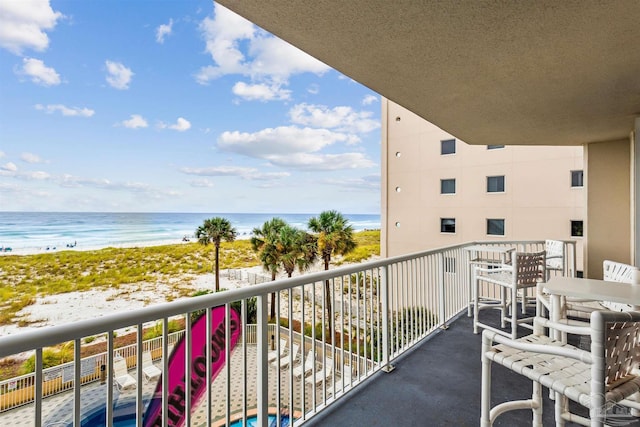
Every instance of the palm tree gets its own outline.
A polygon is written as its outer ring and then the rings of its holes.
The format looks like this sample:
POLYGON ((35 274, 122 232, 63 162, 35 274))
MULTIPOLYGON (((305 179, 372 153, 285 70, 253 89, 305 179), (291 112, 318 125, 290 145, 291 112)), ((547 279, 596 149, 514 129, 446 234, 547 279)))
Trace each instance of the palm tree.
POLYGON ((229 241, 234 241, 237 234, 236 230, 226 218, 218 217, 214 217, 209 219, 205 219, 203 224, 197 228, 195 235, 199 242, 205 246, 212 242, 215 246, 215 291, 219 292, 219 254, 220 244, 222 240, 229 241))
MULTIPOLYGON (((282 263, 281 254, 279 247, 279 235, 281 230, 288 226, 286 222, 279 218, 275 217, 270 220, 265 222, 261 228, 254 228, 252 233, 251 244, 254 251, 258 252, 258 256, 265 270, 270 272, 272 281, 276 280, 276 276, 282 263)), ((271 303, 270 318, 275 320, 275 291, 271 296, 271 303)))
MULTIPOLYGON (((334 210, 320 212, 320 216, 309 218, 308 227, 312 232, 316 234, 318 251, 319 251, 324 262, 324 269, 328 270, 333 253, 334 254, 344 255, 352 251, 356 248, 357 244, 354 239, 352 226, 348 224, 348 220, 341 214, 334 210)), ((333 331, 331 313, 331 297, 330 280, 325 280, 325 290, 329 337, 331 343, 333 340, 333 331)))
POLYGON ((305 231, 289 226, 287 226, 280 230, 279 242, 282 262, 282 265, 289 278, 297 266, 300 272, 308 270, 313 264, 317 257, 317 243, 315 237, 305 231))

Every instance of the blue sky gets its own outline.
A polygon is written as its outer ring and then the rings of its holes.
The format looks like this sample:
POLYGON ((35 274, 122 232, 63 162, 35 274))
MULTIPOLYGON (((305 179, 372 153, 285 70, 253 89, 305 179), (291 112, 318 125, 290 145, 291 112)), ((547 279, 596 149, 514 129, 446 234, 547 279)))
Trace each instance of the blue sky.
POLYGON ((313 213, 332 208, 347 213, 380 213, 380 100, 377 94, 211 1, 112 1, 0 0, 0 211, 73 211, 270 212, 313 213))

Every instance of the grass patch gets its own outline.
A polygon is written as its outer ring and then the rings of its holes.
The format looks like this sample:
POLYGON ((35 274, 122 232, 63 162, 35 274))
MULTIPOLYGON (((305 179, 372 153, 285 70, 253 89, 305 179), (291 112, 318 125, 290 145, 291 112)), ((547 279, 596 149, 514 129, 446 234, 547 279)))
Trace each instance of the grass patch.
MULTIPOLYGON (((195 243, 132 248, 108 248, 92 251, 64 251, 33 255, 6 255, 0 258, 0 325, 13 323, 17 312, 34 303, 36 297, 77 291, 117 289, 124 285, 146 282, 154 283, 178 281, 173 299, 184 295, 189 291, 179 289, 178 283, 183 276, 211 273, 214 267, 214 245, 205 246, 195 243)), ((261 265, 248 239, 221 243, 220 269, 251 267, 261 265)), ((358 246, 355 252, 337 261, 342 262, 361 262, 373 255, 379 255, 380 230, 353 233, 358 246)))

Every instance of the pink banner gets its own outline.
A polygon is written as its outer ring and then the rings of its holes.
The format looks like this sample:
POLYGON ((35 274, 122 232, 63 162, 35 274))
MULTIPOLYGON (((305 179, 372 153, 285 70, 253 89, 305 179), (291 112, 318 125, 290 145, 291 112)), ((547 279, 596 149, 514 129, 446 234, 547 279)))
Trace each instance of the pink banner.
MULTIPOLYGON (((206 391, 206 349, 208 341, 206 335, 206 315, 202 314, 194 321, 192 327, 192 345, 190 381, 191 387, 191 408, 185 408, 186 401, 185 396, 185 360, 186 354, 184 337, 177 343, 169 358, 169 393, 166 400, 168 407, 168 425, 178 427, 184 423, 186 410, 191 411, 198 403, 206 391)), ((210 342, 211 354, 211 381, 214 380, 225 364, 225 346, 227 339, 225 335, 225 307, 221 306, 212 309, 211 318, 211 338, 210 342)), ((144 415, 143 427, 162 426, 162 377, 160 377, 153 396, 144 415)), ((235 346, 241 333, 241 321, 237 312, 231 307, 230 326, 231 335, 229 344, 232 351, 235 346)))

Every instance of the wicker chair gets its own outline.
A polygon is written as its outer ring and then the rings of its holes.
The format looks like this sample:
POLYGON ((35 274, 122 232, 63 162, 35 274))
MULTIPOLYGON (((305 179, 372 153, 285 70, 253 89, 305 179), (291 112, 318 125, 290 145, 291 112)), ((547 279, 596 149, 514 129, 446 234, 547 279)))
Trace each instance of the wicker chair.
POLYGON ((547 279, 549 278, 549 274, 553 271, 557 271, 564 272, 565 256, 566 258, 565 251, 564 242, 556 240, 546 240, 545 243, 546 261, 546 265, 547 279))
POLYGON ((510 336, 515 339, 517 335, 517 326, 520 324, 531 329, 532 317, 518 319, 516 307, 519 293, 522 306, 522 312, 525 313, 527 300, 526 289, 535 288, 538 282, 545 280, 546 276, 545 264, 546 266, 545 251, 534 253, 528 253, 516 252, 513 257, 512 264, 506 264, 496 268, 490 268, 476 267, 473 274, 474 288, 473 304, 474 308, 474 333, 478 333, 478 327, 492 330, 498 333, 510 336), (497 329, 478 320, 479 311, 487 308, 500 309, 501 328, 506 328, 506 321, 510 322, 510 333, 497 329), (500 299, 480 298, 480 283, 486 283, 499 286, 500 299), (508 317, 506 311, 510 312, 508 317))
MULTIPOLYGON (((634 408, 640 408, 638 403, 626 399, 640 390, 640 378, 637 371, 640 360, 640 312, 629 312, 593 311, 589 327, 576 327, 555 323, 543 318, 536 318, 534 334, 515 340, 504 337, 488 330, 483 331, 482 358, 481 427, 491 426, 499 414, 516 409, 531 409, 533 413, 533 426, 542 426, 542 386, 548 387, 555 396, 556 426, 562 426, 566 420, 584 425, 603 426, 612 415, 608 411, 618 404, 634 408), (504 402, 491 409, 491 363, 497 363, 531 380, 533 384, 532 399, 504 402), (585 351, 559 341, 555 341, 543 334, 544 327, 551 327, 571 333, 586 333, 576 330, 587 328, 591 337, 591 352, 585 351), (569 412, 568 398, 589 409, 589 419, 569 412)), ((629 422, 632 415, 624 414, 629 422)))

